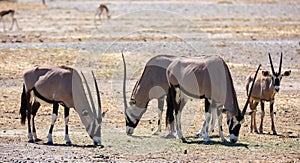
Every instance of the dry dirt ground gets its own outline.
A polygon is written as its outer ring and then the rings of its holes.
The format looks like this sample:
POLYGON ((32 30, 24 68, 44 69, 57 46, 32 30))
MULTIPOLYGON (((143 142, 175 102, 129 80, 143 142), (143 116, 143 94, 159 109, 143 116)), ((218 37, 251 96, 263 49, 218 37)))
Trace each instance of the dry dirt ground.
MULTIPOLYGON (((16 3, 0 2, 0 10, 12 8, 16 9, 16 17, 21 28, 10 31, 0 31, 0 162, 7 162, 100 162, 287 162, 300 162, 300 86, 299 82, 300 68, 300 5, 299 1, 273 0, 237 0, 143 1, 104 1, 111 10, 112 19, 100 21, 94 17, 99 1, 68 1, 48 0, 46 6, 40 5, 41 1, 21 0, 16 3), (167 132, 163 124, 163 132, 156 137, 150 134, 156 128, 157 112, 157 100, 151 101, 147 110, 132 136, 126 136, 121 88, 123 71, 120 52, 122 49, 125 53, 128 65, 127 92, 128 97, 146 62, 149 58, 159 54, 190 55, 209 55, 216 54, 222 56, 229 65, 241 108, 245 101, 245 79, 248 73, 254 70, 259 62, 263 65, 262 69, 270 70, 267 53, 271 52, 276 68, 279 62, 279 53, 283 51, 283 70, 292 70, 292 75, 283 79, 280 92, 276 95, 275 110, 275 123, 278 135, 271 135, 269 104, 266 104, 266 112, 263 134, 249 133, 250 116, 246 116, 241 131, 239 141, 235 144, 221 143, 217 132, 212 133, 212 143, 204 143, 202 139, 193 137, 202 125, 204 118, 203 101, 195 99, 189 101, 182 114, 183 132, 187 142, 183 143, 179 140, 165 138, 167 132), (19 111, 23 72, 37 65, 63 65, 72 66, 78 69, 94 69, 99 83, 104 111, 108 110, 102 124, 102 141, 104 148, 94 147, 75 111, 71 111, 69 127, 72 146, 64 146, 64 130, 63 109, 60 109, 58 120, 54 129, 54 146, 44 145, 51 120, 51 105, 43 103, 36 118, 37 133, 42 142, 28 143, 26 126, 21 126, 19 111)), ((228 139, 227 125, 223 119, 224 132, 228 139)), ((8 29, 10 19, 3 19, 8 29)), ((260 117, 260 106, 256 114, 260 117)))

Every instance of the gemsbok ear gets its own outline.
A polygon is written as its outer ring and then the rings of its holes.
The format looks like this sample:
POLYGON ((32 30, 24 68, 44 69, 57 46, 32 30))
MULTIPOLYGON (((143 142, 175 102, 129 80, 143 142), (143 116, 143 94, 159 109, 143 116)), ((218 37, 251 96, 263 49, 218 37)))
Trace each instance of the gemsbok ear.
POLYGON ((263 76, 265 77, 270 76, 270 72, 268 71, 262 71, 263 76))
POLYGON ((284 76, 289 76, 291 74, 291 70, 287 71, 286 71, 281 75, 284 76))

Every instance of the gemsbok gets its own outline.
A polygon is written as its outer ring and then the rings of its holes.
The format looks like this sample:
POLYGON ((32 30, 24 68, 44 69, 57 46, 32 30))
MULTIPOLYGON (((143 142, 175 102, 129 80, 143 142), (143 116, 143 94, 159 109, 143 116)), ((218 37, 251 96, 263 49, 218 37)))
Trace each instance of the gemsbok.
MULTIPOLYGON (((124 72, 123 93, 125 110, 126 124, 126 132, 128 135, 132 135, 135 128, 138 124, 140 119, 146 110, 148 104, 150 100, 154 99, 158 99, 158 117, 159 117, 157 129, 152 134, 158 134, 161 130, 161 126, 162 114, 164 103, 164 98, 166 94, 168 89, 168 85, 166 77, 166 69, 171 62, 176 58, 176 56, 168 55, 159 55, 152 58, 147 62, 142 74, 140 78, 136 83, 133 90, 129 103, 129 107, 128 108, 125 91, 126 79, 126 65, 124 56, 122 53, 122 57, 124 66, 124 72)), ((172 129, 174 128, 169 128, 172 129)))
POLYGON ((3 31, 5 31, 5 24, 2 19, 3 19, 3 17, 7 15, 11 15, 12 23, 10 29, 11 31, 15 22, 18 29, 20 29, 18 23, 17 24, 17 20, 14 16, 15 14, 15 10, 11 9, 8 10, 6 10, 0 11, 0 21, 2 21, 3 25, 3 31))
POLYGON ((269 54, 269 59, 271 67, 271 73, 268 71, 262 71, 258 74, 258 78, 257 79, 254 83, 254 88, 252 93, 250 94, 248 92, 249 87, 250 83, 254 81, 253 79, 254 73, 250 73, 246 80, 246 87, 247 95, 250 95, 251 122, 250 128, 250 132, 258 132, 256 125, 256 108, 259 102, 261 103, 261 121, 259 129, 259 133, 263 134, 263 119, 265 115, 264 106, 264 102, 266 101, 270 102, 270 109, 271 125, 271 129, 274 135, 277 135, 274 122, 274 108, 275 96, 278 91, 279 93, 280 87, 280 83, 282 79, 282 77, 291 75, 291 70, 281 73, 282 63, 282 54, 281 52, 279 67, 279 71, 275 72, 273 65, 272 60, 270 53, 269 54))
MULTIPOLYGON (((198 57, 194 57, 178 58, 169 65, 167 69, 167 77, 169 84, 169 88, 167 96, 167 102, 168 106, 167 110, 172 110, 167 112, 168 123, 174 123, 174 110, 175 112, 175 119, 177 135, 182 136, 178 138, 183 138, 181 131, 181 112, 183 107, 180 106, 183 95, 184 96, 196 98, 205 98, 205 134, 204 139, 206 142, 210 141, 208 129, 209 129, 209 123, 211 119, 211 109, 217 109, 218 113, 218 117, 219 133, 222 141, 226 141, 226 140, 223 134, 222 125, 222 115, 220 107, 224 107, 227 115, 227 121, 230 137, 230 142, 234 143, 237 142, 241 125, 244 121, 244 116, 249 100, 249 95, 242 112, 240 111, 231 75, 228 67, 224 60, 218 56, 200 56, 198 57)), ((250 91, 252 91, 252 86, 250 91)), ((260 64, 257 71, 260 67, 260 64)))
POLYGON ((20 109, 21 119, 21 124, 25 124, 26 116, 28 120, 28 134, 29 142, 34 142, 37 138, 34 120, 35 115, 40 105, 39 100, 42 100, 53 105, 53 109, 52 120, 48 135, 48 140, 47 144, 53 144, 52 135, 54 124, 57 118, 58 112, 59 104, 64 107, 65 129, 65 136, 66 144, 70 146, 71 142, 68 133, 69 109, 73 107, 78 114, 90 137, 93 139, 94 145, 101 145, 101 128, 102 116, 100 96, 97 83, 94 74, 92 73, 97 95, 98 109, 96 109, 91 93, 91 91, 84 75, 82 75, 86 85, 86 89, 89 96, 89 101, 86 95, 82 80, 77 70, 69 67, 62 66, 60 67, 35 67, 32 69, 25 72, 23 77, 24 77, 23 91, 21 97, 21 105, 20 109), (31 130, 31 115, 33 115, 32 121, 33 129, 33 133, 31 130))

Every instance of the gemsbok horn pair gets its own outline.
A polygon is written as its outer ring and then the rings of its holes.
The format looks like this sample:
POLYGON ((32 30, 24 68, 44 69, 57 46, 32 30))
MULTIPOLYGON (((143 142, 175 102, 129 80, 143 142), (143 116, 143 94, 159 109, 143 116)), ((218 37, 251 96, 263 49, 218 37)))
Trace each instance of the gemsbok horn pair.
POLYGON ((277 135, 274 122, 274 109, 275 95, 280 89, 280 83, 282 79, 282 77, 291 75, 291 70, 281 73, 282 65, 282 52, 280 58, 279 69, 277 73, 276 70, 275 72, 270 53, 269 54, 269 59, 271 67, 271 73, 268 71, 261 71, 258 75, 257 79, 254 83, 253 93, 248 92, 249 86, 251 82, 253 82, 254 73, 250 73, 246 80, 246 87, 247 95, 250 96, 251 121, 250 132, 258 132, 256 125, 256 118, 255 120, 256 112, 256 108, 259 102, 261 103, 261 121, 259 129, 259 133, 263 134, 263 119, 265 115, 264 106, 264 102, 269 100, 270 104, 271 129, 274 135, 277 135))
POLYGON ((48 103, 53 104, 53 110, 51 126, 49 130, 47 144, 53 144, 52 136, 52 132, 58 113, 59 104, 64 106, 65 122, 65 136, 66 144, 70 145, 71 141, 68 134, 69 109, 73 107, 78 114, 90 137, 93 139, 94 145, 101 145, 101 128, 102 116, 100 96, 99 94, 98 87, 94 74, 92 73, 97 95, 98 109, 96 109, 91 93, 91 91, 84 75, 82 74, 89 97, 89 101, 85 93, 82 80, 78 72, 72 68, 63 66, 61 67, 36 67, 24 73, 24 80, 23 91, 21 97, 21 105, 20 109, 21 117, 21 123, 25 125, 26 116, 28 120, 28 132, 29 142, 33 142, 37 139, 34 118, 37 111, 40 106, 40 104, 37 99, 40 99, 48 103), (32 120, 33 131, 31 131, 31 115, 33 115, 32 120))
MULTIPOLYGON (((196 98, 205 98, 205 134, 204 139, 206 142, 210 141, 208 129, 209 129, 209 123, 211 119, 211 109, 217 109, 218 115, 219 133, 222 141, 226 141, 222 129, 222 114, 220 108, 224 106, 227 117, 227 121, 230 137, 230 142, 234 143, 237 142, 241 125, 244 121, 244 117, 250 96, 248 96, 246 103, 242 111, 240 111, 231 75, 228 67, 224 60, 218 56, 201 56, 197 57, 193 57, 179 58, 172 62, 167 69, 167 78, 170 86, 167 97, 168 109, 167 113, 168 123, 174 123, 174 110, 175 112, 175 119, 176 127, 177 135, 182 135, 181 130, 181 113, 182 109, 181 104, 182 97, 185 96, 196 98)), ((254 81, 260 67, 259 64, 254 79, 254 81)), ((253 84, 249 92, 251 93, 253 86, 253 84)))

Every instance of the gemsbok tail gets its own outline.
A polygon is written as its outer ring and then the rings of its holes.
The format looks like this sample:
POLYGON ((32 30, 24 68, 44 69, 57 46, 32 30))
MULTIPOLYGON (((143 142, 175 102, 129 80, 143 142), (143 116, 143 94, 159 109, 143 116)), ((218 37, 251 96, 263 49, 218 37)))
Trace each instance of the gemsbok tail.
POLYGON ((27 94, 25 89, 25 85, 23 83, 23 90, 21 96, 21 105, 20 109, 21 119, 21 124, 24 125, 25 123, 26 117, 26 113, 28 109, 28 98, 30 97, 27 97, 27 94))
POLYGON ((173 122, 174 120, 174 112, 176 106, 177 108, 177 104, 175 100, 177 99, 175 99, 176 95, 176 92, 174 86, 170 86, 168 90, 167 99, 167 104, 166 119, 166 126, 167 126, 173 122))

